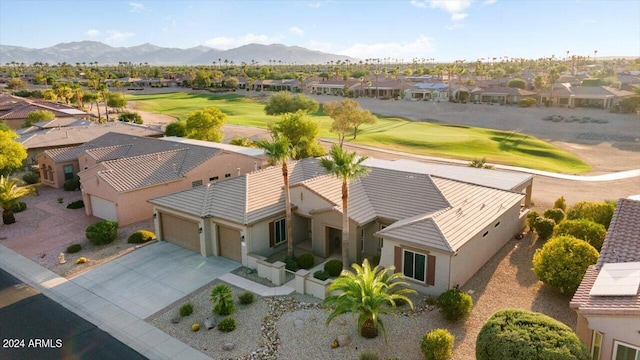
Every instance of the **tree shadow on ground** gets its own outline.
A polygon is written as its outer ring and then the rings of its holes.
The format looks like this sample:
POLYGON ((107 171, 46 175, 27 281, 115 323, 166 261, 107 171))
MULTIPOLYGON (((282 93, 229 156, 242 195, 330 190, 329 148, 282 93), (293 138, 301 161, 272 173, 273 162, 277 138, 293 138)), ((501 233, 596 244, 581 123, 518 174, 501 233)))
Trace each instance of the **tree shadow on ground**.
POLYGON ((532 260, 536 250, 542 247, 545 241, 538 241, 536 235, 532 232, 528 232, 523 239, 514 245, 514 251, 509 255, 510 263, 517 268, 516 279, 520 285, 528 287, 537 283, 538 279, 532 269, 532 260))
POLYGON ((577 316, 576 312, 570 309, 569 304, 573 295, 572 293, 562 293, 558 290, 548 286, 544 285, 541 286, 535 299, 532 305, 532 311, 543 313, 569 326, 575 331, 577 320, 577 316))

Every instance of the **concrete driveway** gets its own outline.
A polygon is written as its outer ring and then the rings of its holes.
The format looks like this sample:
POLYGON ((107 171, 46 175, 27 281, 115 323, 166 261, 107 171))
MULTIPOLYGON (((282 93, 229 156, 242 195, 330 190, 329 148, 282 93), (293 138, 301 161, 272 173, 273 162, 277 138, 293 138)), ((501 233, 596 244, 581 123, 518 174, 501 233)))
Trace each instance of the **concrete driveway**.
POLYGON ((219 277, 239 267, 240 263, 221 257, 213 257, 205 258, 198 254, 167 242, 161 241, 148 245, 82 274, 69 280, 141 319, 146 318, 219 277))

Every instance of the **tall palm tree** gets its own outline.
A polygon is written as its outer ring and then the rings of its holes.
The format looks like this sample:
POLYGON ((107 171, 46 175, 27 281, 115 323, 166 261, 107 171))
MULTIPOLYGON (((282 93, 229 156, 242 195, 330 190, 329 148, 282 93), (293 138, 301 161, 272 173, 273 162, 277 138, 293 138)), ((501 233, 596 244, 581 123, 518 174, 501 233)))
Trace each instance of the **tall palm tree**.
POLYGON ((358 157, 357 152, 350 153, 342 149, 338 144, 334 144, 327 157, 321 158, 321 165, 332 175, 342 180, 342 249, 343 269, 349 269, 349 257, 348 253, 349 239, 349 223, 348 208, 349 182, 365 175, 370 170, 361 165, 368 157, 358 157))
POLYGON ((0 176, 0 206, 2 206, 3 212, 2 216, 4 224, 7 225, 15 223, 15 218, 11 209, 16 203, 17 205, 19 199, 24 196, 29 195, 34 191, 35 187, 33 186, 19 186, 23 182, 16 178, 11 178, 3 176, 0 176))
POLYGON ((377 266, 372 269, 367 259, 365 259, 362 266, 354 263, 352 266, 356 273, 345 271, 328 287, 328 295, 324 301, 324 306, 332 306, 333 308, 327 319, 326 325, 339 315, 347 313, 358 313, 358 330, 363 337, 374 338, 378 336, 378 326, 382 331, 386 342, 386 329, 384 323, 379 315, 393 313, 396 309, 396 301, 406 301, 413 309, 413 302, 405 295, 417 293, 416 291, 408 287, 408 283, 403 280, 404 276, 401 272, 394 273, 395 267, 382 268, 377 266))
POLYGON ((294 257, 294 251, 292 229, 292 219, 289 181, 287 161, 288 161, 295 156, 295 150, 288 139, 285 137, 281 136, 276 138, 273 142, 262 140, 256 141, 257 146, 265 150, 265 154, 269 157, 272 165, 282 164, 282 173, 284 186, 285 204, 285 222, 286 230, 287 250, 288 258, 293 259, 294 257))

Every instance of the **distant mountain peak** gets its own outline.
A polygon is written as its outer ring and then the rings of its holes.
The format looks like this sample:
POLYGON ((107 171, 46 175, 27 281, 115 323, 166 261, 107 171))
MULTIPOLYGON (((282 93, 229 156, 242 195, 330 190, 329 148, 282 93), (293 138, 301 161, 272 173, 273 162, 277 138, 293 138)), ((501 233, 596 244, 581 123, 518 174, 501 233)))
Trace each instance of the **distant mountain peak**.
POLYGON ((215 49, 201 45, 185 49, 161 47, 150 43, 129 47, 113 47, 98 41, 85 40, 73 42, 61 43, 44 49, 31 49, 18 46, 0 45, 0 63, 15 61, 30 64, 37 62, 45 62, 52 63, 65 62, 69 63, 97 61, 101 64, 117 64, 121 62, 146 63, 154 65, 197 65, 210 64, 220 59, 239 64, 243 62, 255 62, 264 64, 273 61, 285 63, 308 64, 319 64, 331 61, 350 59, 350 61, 357 60, 344 55, 331 54, 296 46, 288 46, 281 44, 258 44, 254 43, 227 50, 215 49))

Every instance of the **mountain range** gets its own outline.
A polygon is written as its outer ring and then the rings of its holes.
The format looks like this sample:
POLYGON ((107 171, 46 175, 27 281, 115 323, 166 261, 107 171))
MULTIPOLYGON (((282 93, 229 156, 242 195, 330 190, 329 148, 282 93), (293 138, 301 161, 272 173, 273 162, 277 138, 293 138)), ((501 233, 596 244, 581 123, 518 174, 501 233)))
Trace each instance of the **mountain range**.
POLYGON ((53 64, 65 62, 69 64, 97 62, 102 65, 130 62, 134 64, 146 63, 150 65, 207 65, 227 61, 236 64, 249 63, 269 64, 271 60, 277 63, 312 64, 321 64, 333 61, 342 61, 347 60, 354 62, 360 60, 348 56, 326 53, 295 46, 287 46, 279 44, 264 45, 258 44, 250 44, 227 50, 223 50, 200 46, 185 49, 175 48, 166 48, 147 43, 131 47, 113 47, 103 43, 94 41, 62 43, 47 48, 37 49, 6 45, 0 45, 0 63, 4 64, 12 62, 30 64, 37 62, 53 64))

